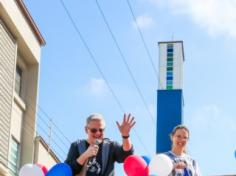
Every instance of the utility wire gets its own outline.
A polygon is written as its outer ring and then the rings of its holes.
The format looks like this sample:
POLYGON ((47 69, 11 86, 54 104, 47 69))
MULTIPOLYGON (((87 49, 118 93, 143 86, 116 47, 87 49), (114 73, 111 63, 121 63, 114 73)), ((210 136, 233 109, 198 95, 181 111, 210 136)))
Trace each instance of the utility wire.
MULTIPOLYGON (((70 144, 71 142, 71 141, 68 137, 67 138, 64 134, 56 124, 52 121, 51 122, 55 127, 61 134, 70 144)), ((39 104, 38 107, 43 114, 49 119, 53 119, 48 115, 48 112, 47 114, 45 110, 43 110, 43 109, 39 104)))
POLYGON ((110 85, 104 74, 101 69, 96 60, 92 52, 86 42, 79 29, 73 19, 72 16, 71 16, 69 11, 65 5, 63 0, 60 0, 61 3, 66 13, 70 20, 70 21, 72 24, 83 44, 89 54, 92 59, 92 60, 96 66, 96 68, 97 68, 99 72, 102 76, 108 87, 120 109, 124 112, 124 108, 122 106, 113 90, 110 85))
POLYGON ((140 96, 145 108, 147 111, 150 117, 153 122, 154 125, 155 123, 155 121, 153 116, 152 115, 152 114, 149 109, 147 104, 141 91, 133 74, 130 68, 122 51, 120 47, 114 34, 113 33, 111 28, 108 22, 102 9, 97 0, 95 0, 95 1, 100 13, 101 14, 104 21, 115 44, 125 65, 129 73, 136 88, 138 92, 139 96, 140 96))
POLYGON ((130 1, 128 0, 126 0, 127 3, 131 13, 134 21, 138 30, 138 32, 140 36, 145 49, 148 56, 150 62, 155 73, 155 77, 157 78, 158 76, 158 72, 156 68, 152 58, 150 52, 144 39, 144 37, 138 24, 132 8, 131 5, 130 1))
MULTIPOLYGON (((28 107, 29 111, 30 109, 32 113, 36 112, 36 115, 38 119, 36 120, 40 119, 44 125, 45 127, 46 125, 48 129, 49 128, 51 124, 52 125, 54 126, 56 130, 54 130, 52 131, 59 140, 67 147, 69 146, 65 143, 65 141, 58 135, 61 134, 64 139, 70 144, 71 142, 71 140, 67 138, 57 125, 52 121, 49 120, 53 119, 49 117, 48 113, 46 113, 46 111, 38 104, 36 104, 36 107, 33 107, 33 106, 30 102, 27 107, 28 107), (46 122, 46 121, 43 117, 44 116, 45 117, 51 122, 46 122), (39 111, 36 111, 36 108, 37 106, 39 111), (41 113, 44 115, 42 117, 41 113), (58 130, 59 134, 57 132, 58 130)), ((30 97, 29 98, 32 102, 32 97, 30 97)), ((31 120, 30 118, 31 122, 33 122, 34 123, 32 118, 31 120)))
MULTIPOLYGON (((66 13, 70 20, 70 21, 72 24, 75 30, 82 42, 87 51, 92 59, 92 60, 96 66, 99 72, 103 78, 107 85, 110 91, 115 99, 115 100, 119 107, 122 113, 126 112, 124 110, 124 109, 115 93, 109 83, 101 69, 98 64, 92 52, 86 42, 80 31, 72 17, 63 0, 60 0, 61 3, 66 13)), ((142 145, 146 151, 148 153, 149 153, 146 147, 143 142, 142 142, 140 137, 139 137, 136 132, 136 137, 137 137, 139 141, 142 145)))
MULTIPOLYGON (((60 159, 61 160, 66 157, 63 157, 62 158, 61 151, 64 155, 65 156, 67 154, 65 150, 53 139, 52 138, 53 143, 61 152, 59 152, 55 150, 56 149, 52 146, 54 145, 50 145, 49 147, 54 150, 52 150, 60 159)), ((27 133, 27 134, 32 135, 32 133, 36 132, 36 135, 39 131, 38 130, 34 128, 30 122, 25 121, 25 124, 28 126, 22 126, 22 130, 27 133)), ((45 129, 44 126, 43 128, 40 124, 37 124, 37 128, 38 126, 40 130, 41 128, 41 130, 47 137, 48 133, 45 129)), ((17 109, 13 107, 13 111, 19 115, 20 115, 17 109)), ((43 133, 39 134, 42 135, 42 134, 43 133)), ((34 142, 34 139, 33 140, 34 142)))
MULTIPOLYGON (((52 130, 52 132, 62 144, 66 147, 68 147, 68 144, 69 146, 71 142, 69 142, 69 144, 64 142, 58 134, 53 131, 55 130, 52 130)), ((39 121, 37 124, 38 128, 40 125, 39 121)), ((38 118, 39 116, 42 121, 42 118, 38 113, 38 118)), ((50 124, 49 126, 46 122, 47 127, 50 128, 50 124)), ((51 123, 53 123, 52 120, 51 123)), ((65 137, 64 134, 63 137, 65 137)), ((43 129, 42 127, 41 129, 43 129)), ((45 124, 45 121, 44 122, 45 124)), ((53 127, 53 129, 54 129, 54 128, 53 127)), ((47 133, 47 135, 48 135, 48 134, 47 133)), ((54 141, 55 141, 55 140, 54 139, 54 141)))
MULTIPOLYGON (((39 120, 41 120, 45 125, 46 126, 49 128, 50 126, 52 124, 55 128, 53 129, 57 129, 52 131, 59 140, 66 146, 68 145, 66 144, 65 143, 59 135, 60 134, 70 145, 71 141, 68 137, 65 136, 65 135, 59 127, 52 121, 50 121, 52 119, 44 109, 38 104, 36 104, 36 107, 33 107, 33 106, 30 102, 27 107, 34 113, 35 111, 36 113, 36 114, 39 120), (46 121, 43 117, 43 116, 46 117, 50 122, 46 122, 46 121), (57 133, 56 133, 58 130, 59 134, 57 133), (41 112, 43 115, 42 117, 41 112), (52 123, 51 124, 50 124, 48 123, 52 123), (36 108, 37 106, 38 108, 36 108), (37 109, 37 111, 35 110, 37 109)), ((28 98, 32 101, 33 100, 32 97, 30 97, 28 98)), ((29 119, 32 121, 33 121, 33 119, 29 119)))
POLYGON ((150 62, 155 73, 155 75, 159 84, 160 89, 161 88, 165 88, 164 87, 161 82, 160 79, 160 77, 154 63, 149 50, 148 48, 142 32, 137 22, 137 19, 132 8, 131 4, 129 0, 126 0, 127 3, 131 13, 133 20, 134 21, 141 39, 146 52, 150 62))

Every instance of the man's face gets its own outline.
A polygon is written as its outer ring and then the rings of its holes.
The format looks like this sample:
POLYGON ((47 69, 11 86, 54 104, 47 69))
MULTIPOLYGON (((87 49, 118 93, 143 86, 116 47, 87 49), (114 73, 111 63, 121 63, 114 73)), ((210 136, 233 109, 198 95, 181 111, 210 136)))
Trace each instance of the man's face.
POLYGON ((105 124, 103 121, 99 120, 93 120, 89 122, 85 128, 86 132, 88 135, 88 139, 89 143, 94 143, 96 139, 102 140, 104 138, 104 134, 105 124))

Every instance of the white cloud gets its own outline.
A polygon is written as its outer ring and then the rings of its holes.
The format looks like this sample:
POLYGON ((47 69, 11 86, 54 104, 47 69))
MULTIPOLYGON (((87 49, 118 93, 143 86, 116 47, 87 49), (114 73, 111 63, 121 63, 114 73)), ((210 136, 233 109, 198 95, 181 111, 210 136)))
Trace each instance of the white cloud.
POLYGON ((133 21, 133 26, 136 27, 138 27, 135 25, 138 25, 139 28, 144 28, 142 29, 146 28, 150 28, 153 24, 154 26, 154 22, 153 20, 150 16, 146 15, 142 15, 136 18, 136 20, 137 24, 134 22, 133 21))
POLYGON ((89 92, 96 95, 100 95, 106 93, 108 90, 106 83, 103 79, 93 78, 92 78, 88 84, 87 89, 88 87, 89 92))
MULTIPOLYGON (((205 29, 211 35, 227 35, 236 38, 236 1, 234 0, 223 0, 225 1, 219 0, 169 0, 167 4, 168 4, 169 8, 176 14, 180 14, 189 16, 194 22, 195 23, 205 29)), ((151 0, 154 2, 158 2, 162 0, 160 0, 151 0)))

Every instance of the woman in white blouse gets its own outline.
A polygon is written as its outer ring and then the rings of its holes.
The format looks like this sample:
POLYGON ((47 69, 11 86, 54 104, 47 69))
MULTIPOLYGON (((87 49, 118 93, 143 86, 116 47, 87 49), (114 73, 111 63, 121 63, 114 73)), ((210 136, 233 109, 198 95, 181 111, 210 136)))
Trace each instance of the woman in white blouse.
POLYGON ((199 168, 195 160, 191 158, 187 153, 186 155, 186 146, 188 142, 189 136, 189 131, 187 127, 182 125, 177 125, 172 131, 170 135, 171 140, 172 142, 172 146, 171 150, 165 153, 168 157, 169 156, 173 163, 173 169, 170 175, 168 176, 201 176, 199 168))

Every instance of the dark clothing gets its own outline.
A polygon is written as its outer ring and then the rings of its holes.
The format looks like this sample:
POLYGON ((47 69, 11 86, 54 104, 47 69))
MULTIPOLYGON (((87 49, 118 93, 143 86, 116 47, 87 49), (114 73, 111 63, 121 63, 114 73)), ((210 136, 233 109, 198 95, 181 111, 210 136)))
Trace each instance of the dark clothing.
MULTIPOLYGON (((101 148, 101 153, 100 155, 98 151, 98 154, 96 158, 96 159, 101 165, 103 169, 100 175, 93 174, 91 175, 91 172, 87 173, 86 176, 114 176, 115 175, 114 170, 114 163, 117 162, 121 163, 124 162, 125 158, 133 154, 133 149, 132 147, 130 151, 124 151, 122 145, 114 141, 110 141, 109 139, 104 139, 103 143, 100 145, 104 145, 105 142, 108 147, 109 145, 109 151, 102 150, 103 147, 98 147, 101 148), (104 155, 102 154, 106 152, 108 152, 107 155, 104 155), (106 156, 107 158, 102 158, 102 156, 106 156), (105 164, 103 163, 106 162, 105 164)), ((79 174, 83 167, 83 165, 78 164, 76 160, 81 154, 79 151, 78 145, 78 141, 76 141, 71 144, 67 158, 65 161, 71 168, 74 175, 79 174)), ((86 147, 87 150, 88 146, 88 144, 86 147)))
MULTIPOLYGON (((98 152, 96 156, 89 159, 89 160, 86 167, 87 167, 87 169, 86 176, 102 176, 102 144, 103 143, 99 144, 99 148, 98 152)), ((86 141, 86 149, 88 148, 90 144, 86 141)))

